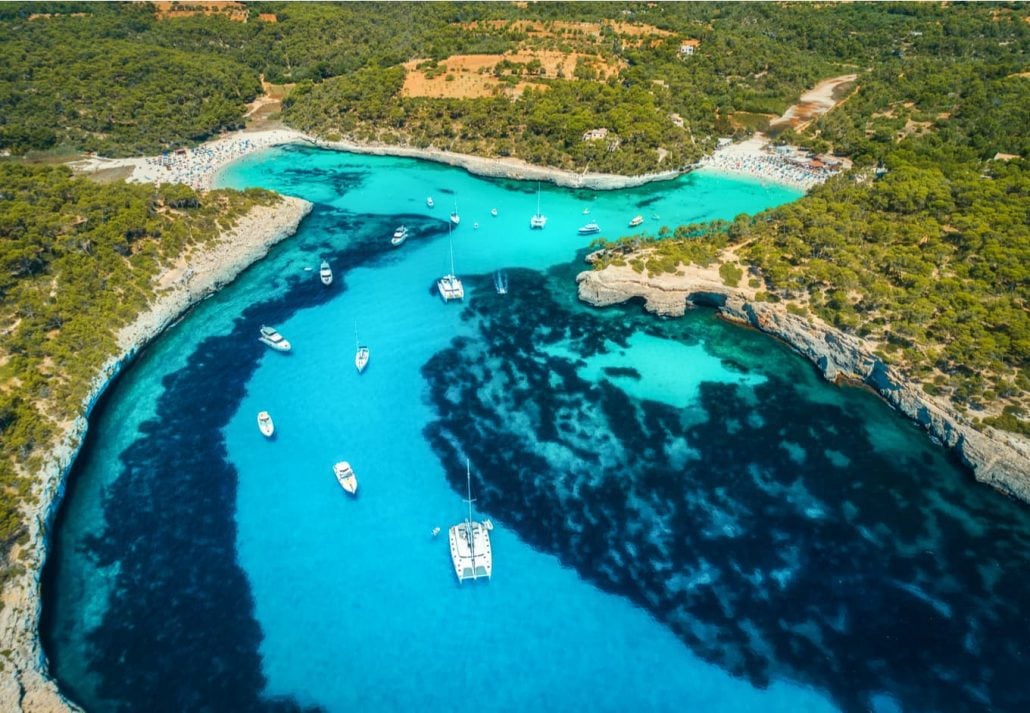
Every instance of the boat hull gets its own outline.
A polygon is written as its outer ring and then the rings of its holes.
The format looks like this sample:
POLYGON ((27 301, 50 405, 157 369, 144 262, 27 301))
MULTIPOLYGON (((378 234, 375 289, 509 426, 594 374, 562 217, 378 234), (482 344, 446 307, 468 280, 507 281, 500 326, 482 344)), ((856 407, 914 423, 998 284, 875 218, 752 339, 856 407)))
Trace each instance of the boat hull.
POLYGON ((338 462, 333 468, 336 479, 344 491, 351 495, 357 495, 358 485, 355 473, 347 462, 338 462))
POLYGON ((366 367, 370 356, 370 351, 365 347, 359 347, 359 348, 355 356, 355 365, 358 372, 362 373, 366 367))
POLYGON ((449 538, 452 561, 457 579, 460 583, 470 579, 475 580, 484 579, 489 580, 492 576, 492 553, 489 532, 483 523, 466 521, 449 528, 449 538))

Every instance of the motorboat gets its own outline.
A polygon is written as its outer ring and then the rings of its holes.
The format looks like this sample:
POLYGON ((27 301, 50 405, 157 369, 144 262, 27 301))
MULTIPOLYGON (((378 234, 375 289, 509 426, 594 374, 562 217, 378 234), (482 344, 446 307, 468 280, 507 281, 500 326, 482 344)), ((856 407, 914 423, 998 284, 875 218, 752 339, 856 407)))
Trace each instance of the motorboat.
POLYGON ((271 438, 274 433, 274 424, 270 415, 267 411, 260 411, 257 416, 257 421, 259 429, 266 438, 271 438))
POLYGON ((283 337, 274 327, 262 326, 259 340, 274 350, 282 352, 288 352, 292 349, 290 342, 283 337))
POLYGON ((492 553, 489 530, 493 527, 488 528, 484 523, 473 520, 469 462, 467 458, 467 490, 468 514, 467 519, 449 528, 449 539, 452 562, 459 583, 467 580, 490 579, 492 575, 492 553))
POLYGON ((644 221, 644 217, 641 215, 636 215, 629 223, 629 227, 637 227, 641 225, 644 221))
POLYGON ((349 463, 345 461, 334 463, 333 470, 337 480, 341 487, 348 493, 352 495, 356 495, 358 487, 358 483, 354 472, 349 463))
POLYGON ((408 229, 402 225, 397 228, 394 233, 390 243, 394 246, 399 246, 405 241, 408 235, 408 229))
POLYGON ((531 217, 530 224, 531 229, 543 229, 546 224, 546 217, 541 213, 540 206, 540 194, 539 183, 538 186, 538 197, 536 213, 531 217))
POLYGON ((426 198, 426 204, 428 208, 433 208, 435 204, 433 199, 431 196, 426 198))
POLYGON ((492 208, 490 212, 491 216, 496 217, 498 216, 498 212, 497 208, 492 208))
POLYGON ((581 235, 587 235, 596 234, 600 232, 601 230, 600 226, 596 223, 592 222, 583 226, 578 229, 578 233, 581 235))
POLYGON ((460 280, 455 274, 453 254, 453 244, 450 240, 449 235, 450 261, 451 269, 450 273, 439 279, 437 285, 440 293, 445 302, 453 300, 463 300, 464 294, 463 286, 460 280))
POLYGON ((333 274, 328 261, 322 260, 319 273, 319 276, 322 283, 327 286, 331 285, 333 278, 333 274))

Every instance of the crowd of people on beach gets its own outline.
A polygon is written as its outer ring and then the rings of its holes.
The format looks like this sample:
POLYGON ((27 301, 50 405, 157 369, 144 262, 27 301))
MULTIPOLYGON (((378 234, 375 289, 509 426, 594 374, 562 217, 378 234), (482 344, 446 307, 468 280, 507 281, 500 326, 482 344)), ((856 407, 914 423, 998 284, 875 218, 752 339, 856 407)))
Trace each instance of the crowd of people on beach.
POLYGON ((816 159, 793 152, 782 153, 766 148, 755 151, 738 151, 732 146, 717 151, 701 161, 701 166, 731 173, 738 173, 807 190, 825 181, 840 170, 839 166, 831 166, 816 159))
POLYGON ((145 158, 137 179, 157 183, 181 183, 196 189, 208 188, 215 173, 226 164, 244 156, 257 149, 284 142, 289 137, 280 136, 278 132, 264 132, 259 134, 254 134, 216 141, 193 148, 188 148, 167 152, 159 156, 145 158))

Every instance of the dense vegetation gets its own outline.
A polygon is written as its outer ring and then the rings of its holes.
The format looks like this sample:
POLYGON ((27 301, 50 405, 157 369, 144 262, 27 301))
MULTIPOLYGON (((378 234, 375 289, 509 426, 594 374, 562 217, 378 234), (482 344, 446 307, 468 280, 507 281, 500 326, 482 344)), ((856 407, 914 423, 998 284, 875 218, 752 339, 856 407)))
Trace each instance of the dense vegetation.
POLYGON ((279 200, 275 195, 259 189, 245 192, 217 191, 199 195, 184 186, 101 185, 72 176, 66 168, 42 168, 0 162, 0 335, 0 552, 5 553, 25 529, 18 503, 28 492, 34 473, 62 426, 80 415, 85 397, 102 364, 117 352, 115 335, 121 327, 131 322, 154 296, 154 279, 163 267, 189 249, 209 241, 252 206, 279 200))
POLYGON ((678 262, 712 263, 729 243, 772 299, 785 300, 794 312, 815 314, 838 327, 877 342, 886 361, 902 368, 930 394, 944 396, 986 423, 1030 435, 1030 376, 1027 372, 1030 344, 1030 182, 1027 160, 1030 147, 1030 79, 1025 75, 1028 35, 1025 11, 999 7, 989 12, 954 8, 942 13, 926 6, 902 6, 893 11, 929 20, 885 47, 859 81, 861 90, 802 134, 783 137, 794 142, 851 156, 858 166, 852 174, 836 178, 799 201, 729 225, 682 227, 674 240, 654 244, 634 267, 673 272, 678 262), (707 240, 692 240, 700 231, 707 240))

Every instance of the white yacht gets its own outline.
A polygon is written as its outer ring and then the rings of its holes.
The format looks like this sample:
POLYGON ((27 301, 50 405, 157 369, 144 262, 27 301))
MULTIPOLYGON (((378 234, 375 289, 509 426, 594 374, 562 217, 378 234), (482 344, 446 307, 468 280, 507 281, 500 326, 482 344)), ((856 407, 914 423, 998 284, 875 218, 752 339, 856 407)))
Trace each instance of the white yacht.
POLYGON ((453 255, 453 245, 449 239, 451 268, 450 273, 439 279, 437 285, 440 293, 445 302, 452 300, 463 300, 464 294, 463 286, 461 280, 455 275, 453 255))
POLYGON ((636 215, 629 223, 629 227, 636 227, 640 225, 644 222, 644 217, 641 215, 636 215))
POLYGON ((408 229, 402 225, 397 228, 394 233, 390 243, 394 246, 399 246, 405 241, 408 235, 408 229))
POLYGON ((259 429, 266 438, 271 438, 274 433, 274 424, 270 415, 267 411, 261 411, 257 416, 257 421, 259 429))
POLYGON ((322 283, 327 286, 331 284, 333 280, 333 275, 329 262, 323 259, 321 263, 319 275, 322 283))
POLYGON ((356 495, 358 486, 356 476, 349 463, 345 461, 334 463, 333 470, 337 480, 343 489, 348 493, 352 495, 356 495))
POLYGON ((596 234, 600 232, 601 230, 600 226, 595 222, 591 222, 583 226, 578 229, 578 233, 581 235, 587 235, 596 234))
POLYGON ((449 538, 452 561, 459 583, 469 579, 476 580, 481 578, 490 579, 492 574, 492 555, 489 530, 484 523, 473 521, 470 476, 470 466, 467 458, 468 517, 465 521, 449 528, 449 538))
POLYGON ((259 340, 274 350, 282 352, 289 352, 291 349, 291 343, 283 337, 274 327, 262 326, 259 340))
POLYGON ((428 208, 433 208, 435 204, 433 199, 431 196, 426 198, 426 204, 428 208))
POLYGON ((538 201, 536 213, 531 217, 530 224, 531 229, 543 229, 546 224, 546 216, 543 215, 540 210, 540 194, 539 183, 538 186, 538 201))

